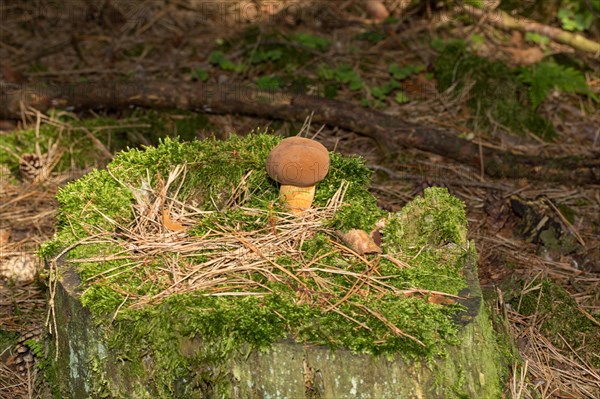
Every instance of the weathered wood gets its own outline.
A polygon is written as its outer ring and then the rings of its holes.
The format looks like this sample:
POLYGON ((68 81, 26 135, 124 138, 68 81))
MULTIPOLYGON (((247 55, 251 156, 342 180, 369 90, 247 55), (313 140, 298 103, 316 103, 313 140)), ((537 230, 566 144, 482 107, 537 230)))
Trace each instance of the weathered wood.
MULTIPOLYGON (((218 373, 217 381, 206 381, 197 388, 197 398, 214 398, 217 385, 225 398, 244 399, 288 398, 292 399, 417 398, 452 398, 456 397, 489 398, 500 397, 500 377, 501 359, 481 294, 475 270, 475 259, 469 258, 465 265, 465 273, 470 287, 460 294, 468 298, 462 303, 467 308, 454 321, 461 326, 459 334, 460 344, 448 348, 448 357, 434 360, 430 366, 421 361, 408 361, 400 355, 390 358, 377 358, 364 354, 355 354, 347 350, 333 351, 325 347, 298 344, 291 341, 281 341, 265 352, 252 351, 248 356, 241 354, 231 361, 228 367, 218 373)), ((80 303, 78 288, 80 281, 73 269, 62 265, 61 278, 57 286, 56 305, 59 349, 57 367, 62 398, 98 397, 109 394, 113 398, 153 398, 157 395, 150 376, 155 363, 150 355, 142 359, 119 359, 111 351, 105 339, 111 324, 100 325, 80 303), (146 374, 133 373, 131 364, 142 361, 146 374)), ((202 344, 201 339, 181 338, 180 349, 183 355, 191 356, 202 344)), ((179 381, 176 385, 183 391, 186 381, 179 381)), ((175 391, 175 397, 182 397, 175 391)))
POLYGON ((154 82, 113 82, 48 86, 17 86, 12 89, 4 88, 0 93, 0 117, 20 117, 23 104, 43 110, 53 107, 84 109, 120 109, 136 106, 151 108, 170 108, 187 109, 212 113, 241 114, 295 121, 304 120, 307 115, 313 114, 312 122, 340 127, 373 138, 385 154, 397 156, 404 146, 438 154, 478 168, 483 165, 485 173, 494 177, 526 178, 575 184, 600 183, 600 153, 596 152, 591 156, 569 156, 553 158, 520 154, 483 147, 438 128, 407 122, 390 115, 354 104, 299 94, 262 91, 246 85, 217 85, 197 83, 152 81, 154 82))

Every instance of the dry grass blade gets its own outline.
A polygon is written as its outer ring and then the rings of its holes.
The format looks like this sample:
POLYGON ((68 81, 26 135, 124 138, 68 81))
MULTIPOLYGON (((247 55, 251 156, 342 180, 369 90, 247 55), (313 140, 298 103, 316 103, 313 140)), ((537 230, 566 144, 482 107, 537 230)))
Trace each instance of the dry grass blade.
POLYGON ((367 313, 373 316, 388 326, 393 333, 410 339, 422 346, 425 347, 424 343, 418 339, 404 332, 397 327, 387 319, 381 314, 372 310, 365 306, 357 303, 352 304, 363 310, 367 313))
POLYGON ((521 315, 515 310, 507 307, 507 315, 509 323, 510 333, 521 344, 520 351, 525 364, 521 369, 519 376, 517 376, 516 366, 513 370, 513 376, 511 384, 511 394, 513 399, 522 398, 580 398, 593 399, 600 396, 600 376, 597 369, 587 363, 567 341, 563 339, 567 351, 558 348, 549 341, 539 330, 539 321, 534 317, 521 315))
POLYGON ((387 293, 402 294, 399 290, 384 281, 390 276, 379 276, 377 266, 379 257, 371 258, 361 255, 344 245, 329 239, 335 250, 306 260, 301 249, 305 241, 319 233, 333 238, 335 233, 322 223, 332 217, 343 202, 348 185, 345 181, 324 207, 311 209, 297 217, 267 209, 255 209, 244 206, 249 175, 244 176, 232 191, 228 206, 260 220, 271 220, 275 222, 253 231, 246 231, 237 226, 214 223, 206 233, 196 236, 184 232, 167 232, 163 227, 161 210, 166 209, 179 220, 193 225, 198 223, 198 216, 207 217, 217 212, 201 211, 178 199, 186 168, 184 164, 174 168, 165 181, 158 175, 156 187, 152 187, 148 175, 139 188, 120 183, 130 189, 136 202, 132 207, 134 218, 128 226, 121 225, 106 215, 101 215, 112 224, 114 230, 99 232, 91 239, 77 245, 92 245, 99 242, 111 242, 119 249, 108 255, 77 259, 75 263, 82 265, 117 260, 121 263, 86 279, 88 284, 103 284, 122 294, 124 299, 112 317, 128 308, 138 308, 151 304, 159 304, 175 294, 195 292, 205 296, 265 296, 272 292, 266 283, 273 282, 286 286, 295 293, 299 304, 323 305, 324 310, 336 313, 353 322, 360 328, 371 330, 368 325, 340 310, 343 304, 359 310, 359 314, 378 319, 394 334, 412 340, 424 346, 421 341, 402 331, 382 315, 369 309, 352 299, 359 299, 372 290, 383 296, 387 293), (152 294, 141 295, 134 289, 118 283, 119 276, 124 273, 135 273, 153 287, 152 294), (323 264, 325 258, 334 254, 364 265, 364 272, 353 272, 340 267, 323 264), (294 267, 279 265, 277 259, 284 255, 293 260, 294 267), (340 275, 346 280, 348 286, 340 287, 340 275))

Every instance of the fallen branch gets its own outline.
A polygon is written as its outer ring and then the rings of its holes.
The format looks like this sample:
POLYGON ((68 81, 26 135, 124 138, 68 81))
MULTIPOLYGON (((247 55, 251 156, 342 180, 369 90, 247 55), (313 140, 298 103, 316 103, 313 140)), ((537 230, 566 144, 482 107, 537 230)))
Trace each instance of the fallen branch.
POLYGON ((568 45, 578 50, 595 54, 596 56, 600 55, 600 43, 590 40, 579 34, 568 32, 558 28, 545 25, 535 21, 521 17, 516 18, 499 9, 491 11, 474 7, 461 7, 461 12, 470 14, 477 18, 481 18, 490 23, 503 29, 534 33, 546 36, 557 42, 568 45))
POLYGON ((489 176, 498 177, 523 178, 579 184, 600 182, 600 153, 595 153, 591 156, 573 156, 550 158, 533 155, 525 155, 484 147, 450 133, 444 129, 407 122, 390 115, 354 104, 299 94, 280 92, 261 91, 249 86, 235 85, 216 85, 193 83, 152 81, 154 82, 115 82, 52 86, 47 87, 23 86, 9 91, 5 89, 0 98, 0 116, 19 118, 23 106, 32 107, 44 111, 51 107, 83 109, 120 109, 136 106, 151 108, 173 108, 223 114, 240 114, 302 122, 312 112, 312 122, 340 127, 374 139, 383 152, 391 156, 397 156, 404 147, 410 147, 444 156, 485 171, 489 176))

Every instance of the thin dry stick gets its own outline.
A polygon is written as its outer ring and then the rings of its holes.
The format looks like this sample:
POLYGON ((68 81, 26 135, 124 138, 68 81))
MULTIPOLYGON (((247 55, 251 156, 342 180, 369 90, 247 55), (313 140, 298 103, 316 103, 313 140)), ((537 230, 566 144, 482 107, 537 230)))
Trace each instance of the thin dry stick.
MULTIPOLYGON (((515 18, 500 9, 495 9, 487 20, 494 25, 504 29, 515 30, 540 34, 546 36, 556 41, 570 46, 576 49, 587 52, 596 54, 600 54, 600 44, 588 39, 580 34, 568 32, 561 29, 545 25, 535 21, 521 17, 515 18)), ((465 7, 458 8, 459 12, 465 12, 478 17, 486 17, 486 10, 473 7, 465 7)))
POLYGON ((358 303, 352 302, 352 306, 353 305, 365 311, 373 316, 388 326, 393 333, 410 339, 414 341, 420 345, 424 347, 426 346, 423 342, 412 336, 404 332, 392 323, 386 318, 382 315, 378 313, 373 311, 367 307, 363 305, 358 303))

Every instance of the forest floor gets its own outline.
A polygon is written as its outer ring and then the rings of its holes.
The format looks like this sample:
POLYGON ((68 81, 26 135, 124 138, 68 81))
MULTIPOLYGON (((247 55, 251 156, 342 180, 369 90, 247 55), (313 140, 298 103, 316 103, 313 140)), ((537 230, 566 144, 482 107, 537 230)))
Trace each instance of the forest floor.
MULTIPOLYGON (((593 56, 576 53, 567 45, 532 38, 517 31, 503 31, 482 19, 426 8, 403 9, 404 1, 384 1, 393 18, 381 25, 369 17, 360 1, 262 1, 262 8, 249 1, 207 2, 188 0, 147 2, 143 8, 126 1, 70 2, 65 7, 53 3, 2 1, 0 36, 1 84, 5 85, 110 82, 118 84, 133 81, 196 81, 232 85, 250 83, 263 88, 292 89, 371 107, 404 121, 446 129, 483 147, 544 156, 597 154, 600 146, 600 114, 596 96, 600 96, 599 60, 593 56), (584 78, 590 90, 552 90, 535 109, 535 115, 550 123, 553 131, 534 132, 528 127, 506 125, 494 105, 504 99, 504 85, 518 93, 518 71, 547 60, 572 67, 584 78), (442 85, 446 69, 457 69, 451 76, 459 76, 461 68, 441 64, 442 54, 454 56, 438 44, 451 39, 459 40, 466 48, 460 56, 485 66, 483 75, 472 74, 471 80, 442 85), (477 93, 478 79, 489 79, 491 73, 500 87, 477 93)), ((411 148, 390 159, 372 138, 332 126, 311 125, 311 132, 330 150, 363 156, 374 171, 371 189, 385 210, 397 210, 428 186, 443 185, 467 204, 470 238, 475 241, 479 254, 479 277, 494 314, 497 330, 510 336, 518 354, 508 367, 505 398, 596 398, 600 390, 600 184, 539 181, 526 178, 492 178, 482 169, 455 162, 451 158, 411 148)), ((230 114, 201 114, 171 110, 160 116, 161 132, 134 109, 55 110, 47 115, 23 108, 21 120, 0 119, 0 266, 14 259, 38 266, 42 276, 21 282, 0 280, 0 398, 46 397, 49 393, 41 371, 22 356, 44 356, 32 342, 46 329, 46 293, 43 268, 34 256, 40 245, 53 235, 57 204, 54 198, 60 187, 95 167, 104 167, 114 153, 125 146, 152 145, 162 133, 197 139, 247 133, 260 126, 283 136, 296 134, 304 123, 230 114), (60 131, 77 132, 83 141, 93 137, 96 155, 82 159, 75 156, 77 141, 48 143, 40 132, 40 126, 53 126, 60 131), (49 173, 42 178, 29 178, 22 154, 36 152, 49 173), (19 137, 27 131, 39 132, 32 142, 19 137), (82 127, 80 121, 98 117, 98 123, 82 127)))

